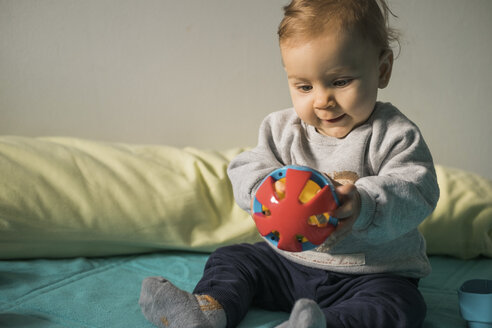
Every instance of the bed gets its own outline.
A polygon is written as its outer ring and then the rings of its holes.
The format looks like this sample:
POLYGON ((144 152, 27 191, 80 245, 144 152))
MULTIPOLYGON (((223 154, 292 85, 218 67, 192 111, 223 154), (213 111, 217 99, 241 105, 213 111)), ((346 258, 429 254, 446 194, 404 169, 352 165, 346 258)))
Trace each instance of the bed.
MULTIPOLYGON (((152 327, 139 311, 138 300, 141 282, 146 276, 159 275, 167 277, 179 287, 191 291, 198 280, 210 252, 218 247, 234 243, 255 243, 259 238, 251 218, 235 205, 226 171, 227 164, 242 148, 220 151, 152 145, 117 144, 70 138, 34 138, 2 136, 0 143, 0 327, 152 327)), ((473 173, 437 165, 437 171, 441 194, 437 209, 419 226, 426 239, 433 272, 421 281, 420 288, 429 307, 424 327, 465 327, 466 323, 460 316, 457 290, 466 281, 472 279, 492 279, 492 182, 473 173)), ((287 318, 289 314, 253 308, 239 327, 273 327, 287 318)))

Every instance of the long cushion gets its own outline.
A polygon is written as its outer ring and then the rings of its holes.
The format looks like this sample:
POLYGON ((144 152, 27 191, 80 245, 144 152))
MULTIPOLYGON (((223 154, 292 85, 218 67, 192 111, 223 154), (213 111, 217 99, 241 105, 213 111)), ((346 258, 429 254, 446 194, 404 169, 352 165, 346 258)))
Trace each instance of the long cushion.
MULTIPOLYGON (((99 256, 140 253, 161 250, 188 250, 208 252, 224 245, 241 242, 253 242, 260 239, 250 216, 236 205, 226 171, 229 161, 243 149, 238 148, 225 151, 205 150, 154 145, 139 145, 101 142, 72 138, 35 138, 4 136, 0 138, 0 259, 17 258, 99 256)), ((437 165, 438 180, 441 190, 441 197, 434 213, 421 224, 420 229, 426 238, 429 254, 448 255, 466 259, 482 255, 492 257, 492 182, 473 173, 437 165)))

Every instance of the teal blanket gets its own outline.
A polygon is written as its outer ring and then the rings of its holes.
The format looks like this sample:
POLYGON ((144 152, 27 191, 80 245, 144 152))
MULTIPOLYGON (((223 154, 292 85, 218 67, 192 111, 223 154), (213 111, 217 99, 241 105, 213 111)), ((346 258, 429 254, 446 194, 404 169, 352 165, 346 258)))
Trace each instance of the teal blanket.
MULTIPOLYGON (((0 261, 0 327, 69 327, 74 328, 91 327, 95 328, 120 327, 152 327, 141 314, 138 303, 141 282, 146 276, 162 275, 169 279, 179 287, 191 291, 201 276, 208 254, 185 252, 167 252, 153 254, 99 258, 84 258, 45 260, 41 259, 0 261)), ((428 306, 428 314, 424 327, 443 327, 450 328, 466 326, 459 314, 457 290, 464 281, 475 278, 492 279, 492 259, 461 260, 453 258, 433 256, 431 260, 433 271, 431 275, 421 281, 420 287, 428 306)), ((287 313, 269 312, 253 308, 239 327, 272 327, 288 318, 287 313)))
MULTIPOLYGON (((165 252, 167 253, 103 258, 87 258, 43 260, 0 261, 0 327, 37 327, 69 328, 96 327, 104 328, 113 327, 124 328, 153 327, 141 314, 138 302, 141 281, 148 276, 163 275, 182 289, 191 291, 200 278, 208 255, 199 253, 165 252)), ((287 319, 288 315, 284 313, 275 313, 254 309, 249 314, 240 327, 271 327, 287 319)))

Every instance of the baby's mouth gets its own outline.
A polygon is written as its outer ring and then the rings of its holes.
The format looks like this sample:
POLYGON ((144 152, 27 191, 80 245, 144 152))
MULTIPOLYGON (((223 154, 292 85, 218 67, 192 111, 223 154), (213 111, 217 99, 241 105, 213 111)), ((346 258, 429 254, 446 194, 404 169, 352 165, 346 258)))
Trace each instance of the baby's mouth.
POLYGON ((343 119, 345 116, 345 114, 342 114, 342 115, 333 119, 325 120, 327 122, 332 123, 336 123, 343 119))

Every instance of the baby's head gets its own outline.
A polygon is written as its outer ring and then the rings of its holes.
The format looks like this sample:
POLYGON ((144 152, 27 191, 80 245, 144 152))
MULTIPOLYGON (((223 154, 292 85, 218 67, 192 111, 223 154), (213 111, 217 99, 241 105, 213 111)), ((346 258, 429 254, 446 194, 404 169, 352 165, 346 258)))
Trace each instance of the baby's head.
POLYGON ((393 60, 391 44, 398 39, 395 31, 388 26, 389 9, 383 0, 294 0, 284 8, 285 14, 278 31, 280 47, 284 66, 287 72, 293 104, 299 117, 308 124, 314 126, 319 133, 338 138, 343 138, 355 128, 365 122, 371 114, 375 106, 378 89, 386 87, 390 79, 393 60))
POLYGON ((280 46, 318 37, 328 32, 353 31, 368 39, 382 50, 389 49, 393 42, 398 42, 398 33, 393 29, 389 25, 388 19, 391 12, 388 7, 385 0, 294 0, 284 8, 284 17, 279 27, 278 31, 280 46))

